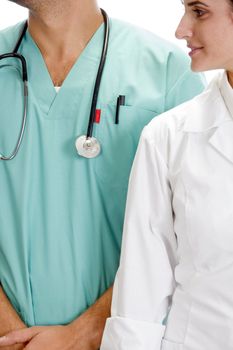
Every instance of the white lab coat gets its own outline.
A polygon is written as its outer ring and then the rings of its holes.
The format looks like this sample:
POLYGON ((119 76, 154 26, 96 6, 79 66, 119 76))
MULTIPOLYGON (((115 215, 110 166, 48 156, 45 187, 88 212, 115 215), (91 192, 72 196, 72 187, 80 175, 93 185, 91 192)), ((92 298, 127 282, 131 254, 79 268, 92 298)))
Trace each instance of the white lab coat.
POLYGON ((112 317, 107 320, 101 350, 233 350, 233 116, 233 92, 226 78, 227 74, 223 73, 210 84, 205 92, 194 99, 154 119, 143 131, 131 174, 125 221, 121 260, 115 283, 112 307, 112 317))

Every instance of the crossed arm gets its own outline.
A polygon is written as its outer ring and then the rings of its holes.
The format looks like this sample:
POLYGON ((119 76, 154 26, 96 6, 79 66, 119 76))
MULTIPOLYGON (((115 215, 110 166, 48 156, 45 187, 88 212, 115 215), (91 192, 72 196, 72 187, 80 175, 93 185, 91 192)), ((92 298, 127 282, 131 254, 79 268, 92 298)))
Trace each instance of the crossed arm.
POLYGON ((26 326, 21 320, 12 306, 1 288, 0 289, 0 335, 5 337, 0 338, 0 348, 3 350, 54 350, 95 350, 99 349, 106 319, 110 314, 110 310, 112 294, 112 287, 110 287, 92 306, 70 324, 63 326, 38 326, 27 328, 26 326))
MULTIPOLYGON (((26 326, 22 321, 10 303, 3 290, 1 286, 0 287, 0 336, 2 336, 10 332, 11 331, 25 328, 26 326)), ((3 347, 2 350, 20 350, 24 347, 20 344, 18 345, 7 347, 3 347)))

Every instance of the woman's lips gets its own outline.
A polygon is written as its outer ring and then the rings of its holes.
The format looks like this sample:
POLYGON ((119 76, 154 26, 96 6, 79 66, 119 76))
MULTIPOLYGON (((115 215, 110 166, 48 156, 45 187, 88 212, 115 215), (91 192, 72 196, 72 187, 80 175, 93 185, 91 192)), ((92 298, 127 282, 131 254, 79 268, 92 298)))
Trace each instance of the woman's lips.
POLYGON ((193 56, 195 54, 199 52, 204 48, 202 47, 201 47, 187 46, 192 50, 189 52, 189 56, 193 56))

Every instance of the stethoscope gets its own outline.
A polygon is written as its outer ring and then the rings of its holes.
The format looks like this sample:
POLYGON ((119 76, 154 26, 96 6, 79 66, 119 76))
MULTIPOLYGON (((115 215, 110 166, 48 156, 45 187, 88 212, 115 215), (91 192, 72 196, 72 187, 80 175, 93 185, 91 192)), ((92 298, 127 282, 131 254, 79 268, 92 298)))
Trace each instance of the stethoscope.
MULTIPOLYGON (((78 154, 83 157, 88 158, 93 158, 98 156, 101 151, 101 147, 100 143, 97 138, 93 137, 93 130, 95 119, 96 113, 96 109, 98 98, 100 86, 106 59, 108 49, 109 41, 109 31, 110 33, 109 19, 107 14, 102 8, 101 10, 104 20, 104 37, 102 51, 99 65, 93 93, 92 101, 88 125, 86 135, 82 135, 77 138, 75 142, 76 149, 78 154)), ((12 160, 17 154, 19 150, 24 136, 27 118, 28 104, 28 83, 27 64, 26 60, 23 55, 19 54, 18 50, 24 37, 27 30, 28 26, 27 22, 26 22, 14 48, 13 52, 1 55, 0 56, 0 60, 11 58, 14 58, 20 61, 22 68, 22 78, 24 89, 24 96, 23 117, 20 131, 18 139, 15 147, 13 151, 9 156, 5 156, 0 153, 0 160, 12 160)), ((0 67, 1 68, 5 67, 10 65, 4 65, 0 67)))

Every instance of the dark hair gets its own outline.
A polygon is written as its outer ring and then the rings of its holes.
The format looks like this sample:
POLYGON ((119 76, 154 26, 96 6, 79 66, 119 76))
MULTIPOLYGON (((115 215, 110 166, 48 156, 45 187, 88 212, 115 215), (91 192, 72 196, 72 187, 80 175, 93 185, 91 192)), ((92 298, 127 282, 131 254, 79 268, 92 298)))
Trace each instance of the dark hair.
MULTIPOLYGON (((233 0, 227 0, 232 7, 233 9, 233 0)), ((184 0, 180 0, 182 4, 184 4, 184 0)))

